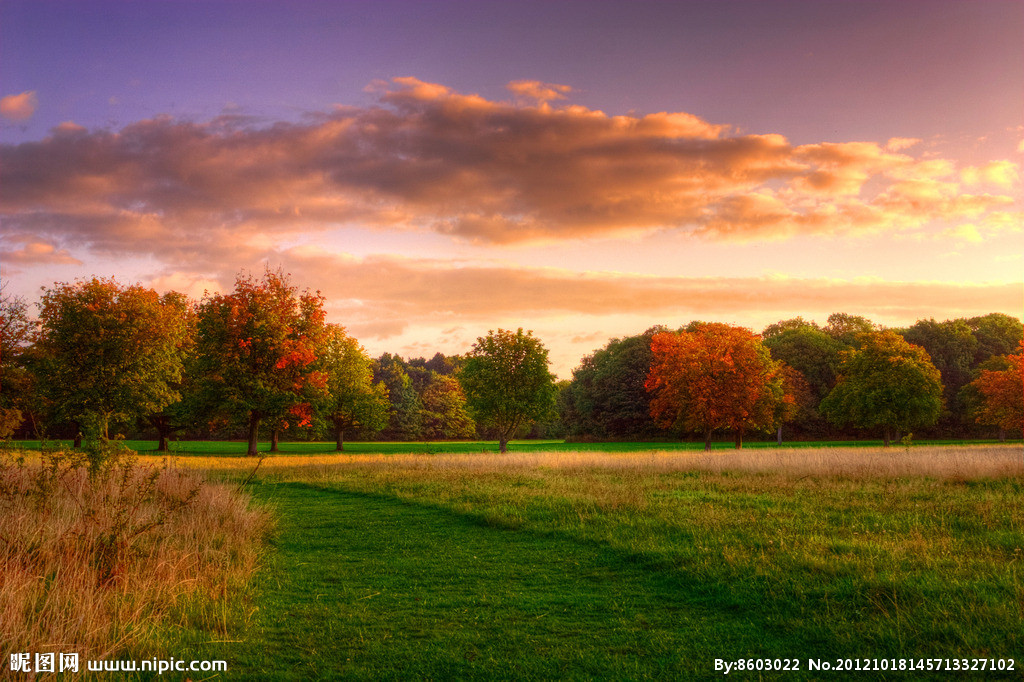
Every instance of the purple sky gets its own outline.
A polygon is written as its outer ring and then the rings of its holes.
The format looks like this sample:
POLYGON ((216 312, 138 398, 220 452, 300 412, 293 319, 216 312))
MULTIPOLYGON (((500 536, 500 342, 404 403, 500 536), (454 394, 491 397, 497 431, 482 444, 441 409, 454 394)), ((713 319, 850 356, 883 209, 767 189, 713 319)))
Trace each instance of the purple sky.
POLYGON ((284 265, 302 285, 325 290, 335 320, 347 325, 372 353, 464 352, 475 337, 496 326, 533 328, 552 350, 556 371, 565 377, 580 358, 612 337, 700 317, 759 327, 787 316, 819 317, 840 309, 890 324, 994 311, 1020 314, 1023 246, 1020 171, 1024 117, 1024 1, 972 2, 61 2, 0 0, 0 222, 0 267, 9 290, 34 299, 40 286, 96 274, 189 291, 228 287, 238 269, 284 265))

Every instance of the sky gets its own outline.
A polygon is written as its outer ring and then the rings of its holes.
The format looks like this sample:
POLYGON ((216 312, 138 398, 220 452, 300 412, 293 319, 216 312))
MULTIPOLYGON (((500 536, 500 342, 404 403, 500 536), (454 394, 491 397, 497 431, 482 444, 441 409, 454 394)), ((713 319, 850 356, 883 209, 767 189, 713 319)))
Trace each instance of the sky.
POLYGON ((1024 128, 1024 0, 890 1, 527 2, 97 1, 0 0, 0 271, 5 293, 36 301, 42 287, 97 276, 190 294, 230 291, 237 275, 282 268, 298 286, 324 293, 329 320, 344 325, 374 357, 386 351, 413 358, 467 352, 476 338, 495 328, 531 329, 549 349, 554 373, 568 379, 581 358, 615 338, 700 319, 760 328, 795 315, 823 323, 831 312, 857 313, 885 326, 1024 309, 1024 201, 1021 190, 1024 128))

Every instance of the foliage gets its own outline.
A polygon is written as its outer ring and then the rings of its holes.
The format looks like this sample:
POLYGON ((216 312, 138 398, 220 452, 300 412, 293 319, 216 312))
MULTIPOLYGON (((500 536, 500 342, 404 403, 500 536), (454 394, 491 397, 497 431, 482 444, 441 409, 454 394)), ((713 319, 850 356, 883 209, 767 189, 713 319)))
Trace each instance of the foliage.
POLYGON ((845 346, 854 346, 858 344, 861 336, 875 331, 879 328, 866 317, 844 313, 833 313, 828 318, 824 331, 845 346))
POLYGON ((775 427, 780 421, 782 404, 793 400, 786 396, 780 364, 773 360, 758 336, 746 329, 718 323, 695 323, 679 333, 659 333, 652 338, 653 362, 646 383, 647 390, 652 393, 651 412, 656 421, 664 427, 675 427, 704 434, 706 449, 710 449, 710 439, 714 431, 728 427, 736 434, 736 445, 740 448, 742 435, 747 430, 775 427))
POLYGON ((318 410, 333 427, 337 450, 343 450, 344 431, 360 431, 365 434, 378 433, 388 422, 388 392, 383 382, 373 383, 372 362, 358 342, 337 325, 327 325, 321 345, 318 350, 317 367, 326 377, 326 395, 318 405, 318 410))
POLYGON ((992 357, 1013 354, 1024 340, 1024 326, 1020 318, 1014 317, 1001 313, 991 313, 986 315, 971 318, 966 321, 977 341, 977 346, 974 361, 975 366, 979 365, 992 357))
POLYGON ((573 377, 567 395, 560 403, 560 410, 572 435, 620 439, 652 437, 660 432, 651 417, 650 406, 651 395, 645 390, 645 382, 652 363, 651 338, 665 328, 654 327, 640 335, 612 340, 604 347, 585 357, 573 372, 573 377))
POLYGON ((844 352, 839 382, 820 405, 820 409, 832 421, 839 424, 849 423, 862 428, 883 428, 885 445, 889 444, 891 431, 908 429, 933 424, 939 417, 942 406, 942 386, 940 374, 923 348, 910 344, 894 331, 879 331, 860 335, 860 348, 844 352))
POLYGON ((976 355, 978 343, 967 321, 963 319, 950 320, 939 322, 933 319, 919 320, 901 334, 910 343, 924 348, 935 367, 939 370, 944 389, 944 403, 947 411, 943 417, 951 426, 963 421, 964 411, 961 406, 959 396, 961 389, 972 380, 972 368, 976 355))
POLYGON ((422 406, 422 437, 427 440, 471 439, 476 434, 476 426, 467 411, 465 394, 458 380, 453 376, 440 374, 430 370, 428 381, 420 395, 422 406))
POLYGON ((980 423, 996 426, 1005 431, 1020 432, 1024 426, 1024 374, 1022 374, 1022 360, 1024 360, 1024 343, 1019 352, 1013 355, 1005 356, 1007 367, 1002 370, 982 370, 979 377, 971 384, 982 395, 982 406, 975 418, 980 423))
POLYGON ((505 452, 509 441, 521 426, 546 416, 553 410, 556 396, 554 377, 549 370, 548 350, 529 332, 524 333, 521 328, 514 332, 501 329, 489 332, 486 337, 479 337, 467 357, 458 377, 465 391, 470 412, 478 423, 494 429, 499 442, 499 451, 505 452))
POLYGON ((112 279, 93 279, 72 284, 60 283, 44 291, 40 315, 41 327, 39 344, 41 359, 37 366, 39 386, 57 408, 57 417, 83 424, 94 423, 103 437, 108 437, 111 420, 128 420, 159 411, 180 397, 175 388, 182 375, 181 348, 186 341, 187 328, 175 295, 160 296, 154 291, 137 285, 123 286, 112 279))
POLYGON ((382 438, 389 440, 415 440, 420 437, 422 424, 422 403, 403 360, 399 356, 385 353, 374 363, 374 382, 384 383, 390 403, 387 423, 381 433, 382 438))
POLYGON ((262 279, 238 275, 232 294, 206 295, 199 308, 197 331, 197 371, 204 402, 208 409, 236 418, 244 417, 248 423, 248 453, 255 456, 260 423, 265 420, 276 428, 290 420, 307 425, 312 417, 311 406, 326 391, 326 377, 315 368, 316 353, 325 332, 323 296, 306 291, 299 295, 284 273, 267 270, 262 279))

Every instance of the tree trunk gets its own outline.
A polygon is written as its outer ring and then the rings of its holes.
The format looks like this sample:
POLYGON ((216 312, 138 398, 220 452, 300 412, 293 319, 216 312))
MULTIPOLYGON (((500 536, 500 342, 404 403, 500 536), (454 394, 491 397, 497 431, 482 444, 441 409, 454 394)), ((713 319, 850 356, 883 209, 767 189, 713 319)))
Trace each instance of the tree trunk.
POLYGON ((783 441, 782 436, 782 432, 783 428, 781 424, 780 424, 777 429, 777 446, 781 446, 783 441))
POLYGON ((168 452, 168 437, 162 430, 159 434, 159 439, 157 452, 168 452))
POLYGON ((248 434, 248 441, 247 456, 257 456, 258 438, 258 433, 260 421, 260 417, 255 412, 251 412, 248 434))
POLYGON ((712 430, 708 430, 705 435, 705 440, 704 451, 711 451, 711 442, 712 430))
POLYGON ((336 451, 340 452, 344 451, 344 431, 342 428, 336 427, 336 451))
POLYGON ((998 436, 1000 443, 1005 443, 1006 437, 1006 429, 1000 425, 999 429, 998 436))
POLYGON ((743 431, 738 429, 735 433, 735 449, 742 449, 742 443, 743 431))
POLYGON ((507 437, 501 436, 503 437, 499 437, 499 453, 506 453, 508 449, 508 442, 509 442, 507 437))
POLYGON ((890 432, 888 428, 884 428, 884 447, 888 448, 889 446, 890 448, 890 432))
POLYGON ((271 443, 270 452, 274 453, 278 453, 279 451, 278 447, 279 443, 279 428, 274 428, 271 433, 271 443))
POLYGON ((82 447, 83 435, 79 429, 74 437, 73 444, 73 449, 81 449, 82 447))

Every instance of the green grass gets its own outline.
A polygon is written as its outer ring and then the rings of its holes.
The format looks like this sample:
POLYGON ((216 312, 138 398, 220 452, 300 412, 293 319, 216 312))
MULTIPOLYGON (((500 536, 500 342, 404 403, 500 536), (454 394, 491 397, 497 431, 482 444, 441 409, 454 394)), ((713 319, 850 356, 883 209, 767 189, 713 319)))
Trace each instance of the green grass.
MULTIPOLYGON (((254 616, 240 644, 207 645, 202 656, 229 660, 232 679, 686 679, 719 677, 713 661, 755 657, 800 658, 802 671, 786 679, 821 679, 806 671, 806 658, 1017 657, 1018 680, 1024 657, 1024 489, 1020 476, 922 475, 896 477, 793 472, 709 471, 647 466, 640 455, 611 467, 567 466, 554 456, 525 465, 497 457, 442 459, 430 457, 278 470, 260 477, 252 492, 277 510, 280 529, 267 567, 255 587, 254 616)), ((879 679, 881 674, 861 673, 857 679, 879 679)))
MULTIPOLYGON (((511 452, 560 452, 585 450, 596 452, 634 452, 656 450, 679 450, 698 451, 703 449, 703 442, 624 442, 572 443, 561 440, 522 440, 509 442, 511 452)), ((498 452, 497 441, 445 441, 421 442, 350 442, 345 444, 345 454, 439 454, 498 452)), ((247 444, 243 441, 172 441, 170 451, 177 456, 237 456, 246 454, 247 444)), ((281 455, 302 455, 335 454, 335 442, 282 442, 279 447, 281 455)), ((858 447, 879 447, 883 441, 820 441, 784 442, 783 448, 858 447)), ((157 452, 157 441, 123 441, 127 447, 142 454, 151 454, 157 452)), ((916 441, 915 446, 939 445, 994 444, 998 441, 935 440, 931 441, 916 441)), ((758 441, 746 440, 743 447, 774 449, 778 447, 775 440, 758 441)), ((37 450, 41 447, 39 441, 15 441, 11 444, 18 449, 37 450)), ((734 446, 732 440, 712 443, 715 450, 732 450, 734 446)), ((56 441, 49 444, 70 448, 72 441, 56 441)), ((267 441, 259 444, 259 452, 268 452, 270 447, 267 441)))

